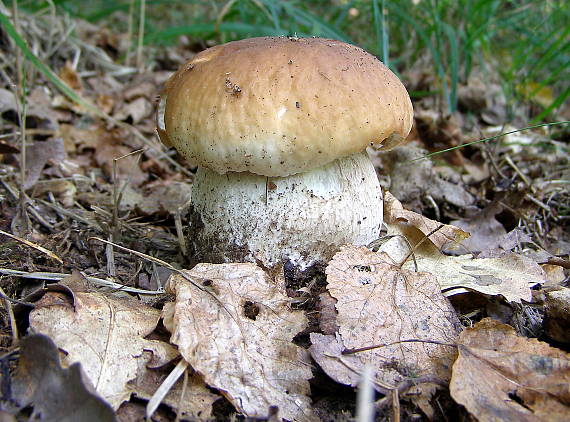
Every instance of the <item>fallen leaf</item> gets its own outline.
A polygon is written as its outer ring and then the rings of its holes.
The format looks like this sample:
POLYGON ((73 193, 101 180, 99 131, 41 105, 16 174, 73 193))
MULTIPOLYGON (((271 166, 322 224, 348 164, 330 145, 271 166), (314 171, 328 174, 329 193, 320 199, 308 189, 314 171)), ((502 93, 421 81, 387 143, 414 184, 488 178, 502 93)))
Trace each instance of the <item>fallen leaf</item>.
MULTIPOLYGON (((519 303, 523 300, 528 302, 532 301, 531 287, 544 283, 544 272, 536 262, 521 255, 511 253, 498 258, 484 258, 476 259, 469 255, 465 255, 454 257, 444 255, 436 251, 428 254, 420 251, 414 255, 419 270, 434 274, 442 289, 448 296, 461 293, 466 289, 493 296, 502 295, 507 301, 519 303)), ((415 265, 412 261, 408 261, 403 267, 410 269, 415 265)))
POLYGON ((412 227, 418 230, 426 236, 439 249, 450 243, 456 244, 470 236, 469 234, 455 226, 443 224, 425 217, 420 214, 404 209, 402 205, 390 192, 386 192, 384 199, 384 219, 386 223, 396 226, 412 227))
POLYGON ((114 117, 119 120, 125 120, 130 119, 130 124, 136 124, 140 122, 145 118, 151 115, 154 110, 152 104, 146 99, 142 97, 138 97, 133 101, 123 105, 117 113, 115 113, 114 117))
POLYGON ((151 352, 152 358, 161 356, 166 360, 175 358, 177 353, 169 344, 155 340, 147 340, 143 338, 154 330, 160 317, 160 311, 145 305, 134 299, 130 300, 120 299, 98 293, 74 292, 75 301, 74 305, 66 294, 49 292, 37 303, 35 308, 30 314, 30 326, 37 332, 43 333, 53 338, 58 347, 67 353, 63 361, 67 366, 75 362, 81 362, 86 373, 98 392, 117 410, 123 401, 128 400, 132 392, 128 382, 139 376, 140 359, 147 363, 149 357, 144 351, 151 352))
POLYGON ((113 167, 114 159, 117 159, 116 163, 117 171, 117 178, 123 180, 128 180, 132 185, 137 186, 146 180, 148 175, 142 172, 139 163, 140 158, 139 154, 134 154, 128 155, 134 150, 122 144, 122 137, 126 135, 120 129, 116 129, 109 131, 105 131, 102 127, 98 131, 100 136, 95 137, 94 144, 90 145, 94 150, 94 154, 95 162, 101 167, 109 177, 113 177, 113 167))
POLYGON ((67 368, 61 368, 58 348, 49 337, 41 334, 33 334, 22 339, 20 343, 20 359, 13 387, 13 397, 19 404, 20 409, 33 404, 33 412, 29 420, 39 420, 47 422, 72 422, 76 421, 95 422, 104 422, 116 420, 113 410, 93 389, 85 378, 80 364, 76 363, 67 368))
POLYGON ((512 327, 487 318, 478 323, 471 329, 465 330, 460 336, 458 344, 459 356, 453 367, 453 374, 450 386, 451 396, 481 422, 510 420, 517 421, 561 421, 570 419, 570 355, 537 340, 517 336, 512 327))
POLYGON ((4 114, 7 111, 14 112, 17 108, 17 104, 13 92, 4 88, 0 88, 0 114, 4 114))
MULTIPOLYGON (((452 221, 451 224, 467 232, 469 232, 471 236, 461 242, 463 247, 462 253, 468 252, 476 255, 481 258, 488 258, 499 257, 508 253, 513 249, 521 246, 521 242, 531 242, 530 237, 520 229, 516 228, 507 233, 503 225, 496 220, 495 216, 503 210, 502 206, 493 204, 475 215, 471 217, 452 221)), ((455 252, 462 250, 455 248, 455 252)))
POLYGON ((164 213, 173 215, 177 212, 179 208, 189 203, 191 197, 192 185, 180 182, 168 181, 162 184, 153 185, 149 192, 145 192, 144 200, 140 200, 137 204, 137 207, 142 214, 149 215, 164 213))
POLYGON ((319 299, 316 305, 316 308, 319 313, 319 328, 323 334, 333 334, 337 332, 339 328, 336 321, 337 313, 335 305, 337 301, 327 292, 324 292, 319 295, 319 299))
POLYGON ((306 421, 314 420, 310 405, 308 380, 312 375, 306 351, 292 343, 292 338, 306 326, 306 319, 302 312, 293 312, 289 306, 290 300, 265 272, 254 264, 199 264, 189 271, 184 272, 185 276, 199 284, 199 288, 178 274, 171 275, 166 290, 176 295, 176 302, 166 307, 164 311, 164 326, 172 332, 171 342, 177 345, 182 356, 203 377, 207 384, 221 391, 238 410, 248 416, 266 416, 269 406, 278 406, 281 417, 289 420, 306 421))
MULTIPOLYGON (((15 154, 20 153, 20 150, 12 145, 1 142, 0 143, 0 154, 15 154)), ((1 157, 0 159, 1 161, 1 157)))
POLYGON ((354 385, 354 369, 348 369, 345 363, 349 358, 357 370, 366 364, 373 366, 377 379, 394 386, 406 378, 431 375, 443 380, 448 379, 456 348, 436 343, 455 343, 460 325, 454 310, 442 293, 436 280, 431 274, 398 269, 385 253, 374 253, 364 247, 344 246, 334 257, 326 269, 327 287, 332 297, 336 299, 338 337, 316 335, 310 336, 314 340, 319 340, 319 344, 310 349, 312 355, 332 378, 344 383, 348 380, 354 385), (349 355, 339 356, 340 344, 346 349, 357 349, 380 345, 379 347, 349 355))
POLYGON ((24 189, 28 189, 34 186, 34 185, 40 177, 43 169, 48 162, 51 162, 57 165, 63 162, 66 158, 66 154, 62 138, 52 138, 46 141, 34 142, 26 147, 26 179, 24 185, 24 189))
MULTIPOLYGON (((452 114, 444 114, 431 107, 429 108, 416 108, 414 115, 415 124, 421 140, 431 151, 437 151, 457 146, 465 142, 465 138, 462 129, 462 115, 458 113, 452 114)), ((464 160, 461 149, 455 149, 443 157, 457 167, 463 165, 464 160)))
POLYGON ((33 197, 38 197, 46 193, 52 193, 62 203, 64 207, 72 207, 75 202, 75 195, 77 191, 77 187, 72 180, 62 179, 48 179, 35 184, 32 194, 33 197))
POLYGON ((507 233, 503 225, 496 220, 494 216, 502 211, 502 207, 494 204, 471 217, 459 220, 452 221, 451 224, 471 234, 471 236, 461 242, 466 249, 462 252, 477 253, 489 249, 494 249, 499 247, 500 241, 507 233))

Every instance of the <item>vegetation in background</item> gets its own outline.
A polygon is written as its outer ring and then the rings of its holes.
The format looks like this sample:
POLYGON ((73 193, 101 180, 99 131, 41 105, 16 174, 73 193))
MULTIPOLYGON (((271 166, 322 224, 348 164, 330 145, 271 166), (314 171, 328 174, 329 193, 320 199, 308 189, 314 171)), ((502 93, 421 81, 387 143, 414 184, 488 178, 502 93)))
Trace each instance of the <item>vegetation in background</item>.
POLYGON ((146 6, 144 41, 147 45, 167 45, 176 43, 179 36, 186 35, 192 38, 220 42, 256 36, 274 35, 321 36, 355 43, 375 54, 397 72, 411 67, 420 61, 430 67, 436 78, 436 85, 429 92, 411 92, 415 96, 438 94, 443 99, 449 113, 456 110, 458 84, 466 82, 474 68, 498 70, 505 90, 511 100, 531 99, 541 107, 533 122, 546 118, 570 96, 569 80, 570 40, 570 8, 564 0, 404 0, 399 1, 369 0, 298 1, 294 0, 230 0, 226 1, 174 0, 97 0, 87 3, 68 0, 36 1, 21 1, 21 6, 35 14, 47 9, 51 2, 62 12, 93 22, 104 20, 126 32, 133 27, 132 22, 140 17, 141 1, 146 6))

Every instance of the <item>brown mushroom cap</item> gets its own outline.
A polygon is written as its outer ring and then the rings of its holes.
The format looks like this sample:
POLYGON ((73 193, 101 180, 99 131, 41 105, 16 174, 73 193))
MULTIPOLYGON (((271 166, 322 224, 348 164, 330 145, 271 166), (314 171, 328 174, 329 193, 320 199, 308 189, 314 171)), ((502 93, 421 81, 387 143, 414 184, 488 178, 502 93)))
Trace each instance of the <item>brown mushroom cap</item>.
POLYGON ((263 37, 232 42, 214 47, 199 53, 170 78, 166 86, 166 106, 164 121, 168 142, 189 160, 219 173, 247 171, 266 176, 285 176, 319 167, 336 159, 364 150, 368 145, 385 143, 393 147, 407 136, 412 126, 413 110, 409 95, 400 80, 380 61, 362 49, 339 41, 315 38, 263 37))

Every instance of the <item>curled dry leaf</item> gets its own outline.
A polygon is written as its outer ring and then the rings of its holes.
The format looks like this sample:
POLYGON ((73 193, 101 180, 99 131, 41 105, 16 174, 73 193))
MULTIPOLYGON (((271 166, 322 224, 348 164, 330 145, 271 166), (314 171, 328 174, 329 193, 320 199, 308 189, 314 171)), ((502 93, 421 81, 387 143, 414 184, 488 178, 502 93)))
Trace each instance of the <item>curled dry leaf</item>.
POLYGON ((129 399, 132 391, 127 383, 140 375, 140 361, 149 362, 150 358, 159 359, 165 363, 178 355, 175 349, 167 343, 143 338, 154 330, 160 317, 160 312, 135 300, 120 299, 98 293, 76 292, 74 294, 74 303, 66 294, 49 292, 38 302, 30 315, 30 325, 33 330, 50 336, 61 350, 66 353, 63 363, 69 365, 75 362, 81 362, 84 370, 98 392, 116 409, 124 401, 129 399))
POLYGON ((175 273, 169 280, 166 289, 176 295, 176 302, 166 307, 164 313, 164 324, 172 333, 171 342, 179 347, 179 351, 195 370, 203 376, 207 384, 221 391, 239 411, 248 416, 267 415, 269 406, 279 406, 279 416, 289 420, 306 421, 314 420, 310 406, 308 381, 312 376, 306 352, 292 343, 292 338, 306 326, 306 319, 302 312, 293 312, 289 307, 289 299, 260 268, 252 264, 198 264, 193 270, 185 272, 186 277, 199 283, 203 288, 198 288, 181 275, 175 273))
POLYGON ((387 224, 397 226, 412 227, 420 231, 423 235, 428 236, 429 240, 439 249, 450 243, 457 243, 469 237, 469 233, 465 232, 459 228, 454 226, 443 224, 425 217, 420 214, 404 209, 402 205, 390 192, 386 192, 384 199, 384 219, 387 224))
POLYGON ((505 420, 522 421, 556 421, 569 420, 570 416, 570 355, 537 340, 517 336, 513 328, 491 319, 484 319, 472 328, 464 331, 460 336, 459 345, 459 356, 453 367, 453 374, 450 386, 450 392, 455 401, 465 406, 469 412, 481 422, 505 420))
POLYGON ((332 297, 336 298, 337 323, 340 327, 336 339, 331 336, 311 335, 312 341, 319 341, 310 348, 313 357, 333 379, 354 385, 354 376, 364 364, 372 365, 377 379, 394 386, 407 377, 415 376, 432 375, 442 380, 449 379, 451 366, 455 353, 455 347, 436 343, 455 343, 460 325, 454 310, 442 294, 435 278, 431 274, 398 269, 386 254, 372 252, 363 247, 345 246, 334 257, 326 269, 328 289, 332 297), (339 353, 341 343, 343 348, 354 349, 378 345, 385 346, 341 357, 339 353), (405 342, 405 340, 420 340, 417 342, 405 342))

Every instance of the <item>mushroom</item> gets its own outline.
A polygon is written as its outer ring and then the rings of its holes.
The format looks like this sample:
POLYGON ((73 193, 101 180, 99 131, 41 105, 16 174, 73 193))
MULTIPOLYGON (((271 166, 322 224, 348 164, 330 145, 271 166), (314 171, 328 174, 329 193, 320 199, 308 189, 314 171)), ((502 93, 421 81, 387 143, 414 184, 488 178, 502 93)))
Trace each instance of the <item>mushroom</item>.
POLYGON ((330 39, 286 37, 262 37, 232 42, 207 49, 182 66, 166 83, 164 115, 159 123, 159 133, 163 142, 176 148, 181 155, 199 166, 193 182, 190 243, 194 262, 226 262, 253 261, 269 267, 288 262, 301 270, 320 262, 327 262, 342 244, 366 245, 379 237, 383 218, 383 198, 375 170, 365 150, 370 144, 388 150, 404 141, 412 126, 413 110, 408 93, 397 77, 375 57, 355 46, 330 39))

